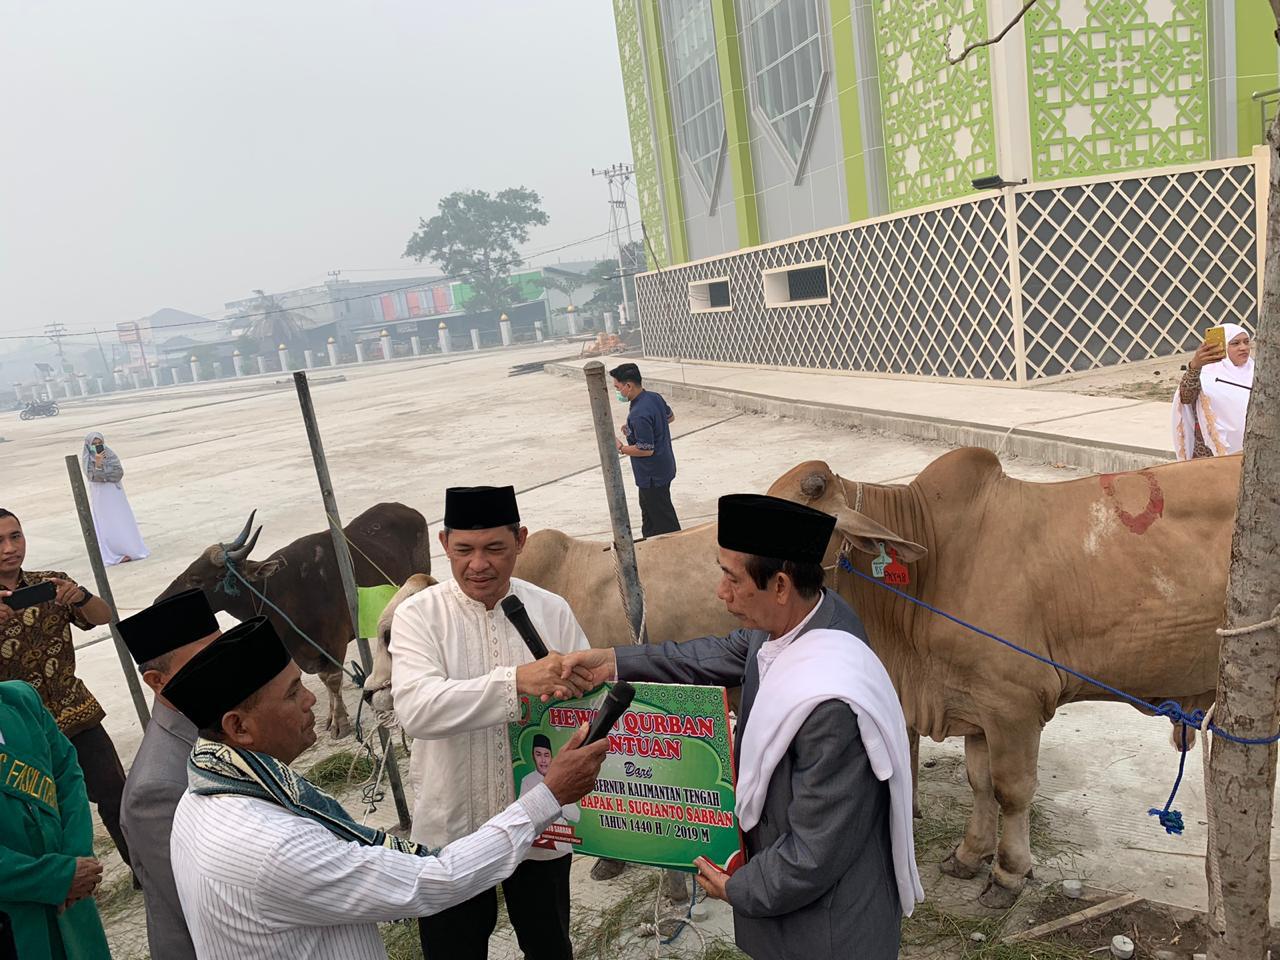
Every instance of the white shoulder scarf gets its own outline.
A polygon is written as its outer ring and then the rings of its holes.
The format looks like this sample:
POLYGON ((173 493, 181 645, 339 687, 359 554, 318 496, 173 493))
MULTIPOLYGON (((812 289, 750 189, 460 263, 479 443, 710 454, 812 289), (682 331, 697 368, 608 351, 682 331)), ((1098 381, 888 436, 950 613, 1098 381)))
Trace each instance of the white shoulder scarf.
POLYGON ((779 653, 762 682, 743 734, 735 808, 744 832, 754 828, 760 819, 770 778, 805 720, 820 703, 830 700, 844 701, 855 714, 863 743, 877 779, 890 783, 890 823, 894 865, 902 912, 909 916, 924 896, 915 859, 912 814, 912 770, 905 720, 894 687, 881 662, 863 641, 844 631, 821 629, 807 632, 779 653))

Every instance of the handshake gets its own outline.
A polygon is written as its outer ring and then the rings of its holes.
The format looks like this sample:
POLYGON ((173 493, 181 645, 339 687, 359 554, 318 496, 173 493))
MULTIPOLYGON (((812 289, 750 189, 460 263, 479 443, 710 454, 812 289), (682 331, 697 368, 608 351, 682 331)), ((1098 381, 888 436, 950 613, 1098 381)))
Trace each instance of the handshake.
POLYGON ((518 694, 540 697, 543 702, 553 699, 570 699, 582 696, 606 682, 616 678, 616 660, 612 649, 590 649, 566 654, 551 652, 542 658, 516 668, 516 685, 518 694))

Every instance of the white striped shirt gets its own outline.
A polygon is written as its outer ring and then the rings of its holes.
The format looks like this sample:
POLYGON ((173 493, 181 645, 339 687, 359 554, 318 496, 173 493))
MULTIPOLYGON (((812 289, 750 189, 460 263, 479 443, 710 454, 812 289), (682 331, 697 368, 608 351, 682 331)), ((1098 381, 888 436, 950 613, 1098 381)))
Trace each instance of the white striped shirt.
POLYGON ((521 862, 535 837, 561 816, 561 807, 545 785, 521 798, 470 835, 449 844, 438 856, 425 858, 340 840, 319 824, 264 801, 243 797, 184 794, 175 812, 171 840, 173 873, 183 910, 199 960, 385 960, 387 954, 375 923, 432 914, 463 902, 508 877, 521 862))

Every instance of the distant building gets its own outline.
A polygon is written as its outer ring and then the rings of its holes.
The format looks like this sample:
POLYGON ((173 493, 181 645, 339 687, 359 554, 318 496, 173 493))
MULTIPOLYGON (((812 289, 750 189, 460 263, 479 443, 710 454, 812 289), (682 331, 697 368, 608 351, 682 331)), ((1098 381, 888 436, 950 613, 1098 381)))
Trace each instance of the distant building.
MULTIPOLYGON (((515 273, 510 277, 518 292, 514 302, 506 309, 468 313, 466 307, 474 292, 470 284, 439 276, 426 276, 357 281, 338 278, 321 285, 273 294, 282 305, 312 322, 308 332, 316 349, 321 349, 331 335, 345 355, 352 355, 356 341, 366 344, 366 356, 378 355, 382 331, 388 332, 398 356, 409 353, 411 337, 417 336, 423 353, 438 349, 440 323, 444 323, 451 342, 458 349, 471 349, 473 328, 482 346, 500 345, 499 315, 507 313, 515 340, 535 341, 535 325, 541 321, 544 336, 567 335, 570 324, 563 311, 570 301, 562 292, 544 287, 542 275, 583 275, 584 281, 574 295, 579 307, 589 299, 598 285, 585 281, 585 274, 595 265, 595 261, 558 264, 515 273)), ((233 339, 249 326, 236 318, 255 311, 257 297, 227 303, 230 333, 233 339)))
POLYGON ((162 363, 177 350, 185 350, 189 353, 191 346, 217 341, 222 335, 221 324, 214 319, 167 307, 134 321, 116 323, 117 344, 113 349, 113 362, 127 376, 137 374, 145 379, 152 365, 158 362, 162 363))
MULTIPOLYGON (((438 350, 441 322, 454 350, 473 349, 473 330, 481 346, 501 345, 500 314, 507 314, 514 341, 535 341, 539 322, 545 337, 568 334, 570 321, 564 311, 571 299, 560 291, 543 287, 543 271, 556 278, 582 277, 583 281, 572 293, 573 303, 581 309, 599 285, 585 279, 595 261, 556 264, 511 275, 518 294, 506 309, 468 313, 466 307, 473 294, 471 285, 436 275, 355 281, 337 277, 318 285, 270 293, 271 298, 301 323, 303 347, 325 363, 331 338, 342 361, 354 359, 359 342, 367 359, 381 356, 383 331, 389 334, 394 355, 409 355, 415 336, 422 353, 438 350)), ((112 361, 126 384, 135 373, 146 383, 154 373, 162 383, 191 380, 191 360, 195 359, 203 378, 215 376, 217 363, 225 377, 234 369, 238 350, 246 372, 256 372, 260 354, 267 370, 279 370, 276 345, 263 342, 253 331, 262 309, 258 295, 225 302, 225 317, 213 319, 166 307, 138 320, 117 324, 112 361)), ((579 330, 591 327, 585 313, 579 313, 579 330)), ((304 358, 293 355, 291 365, 300 365, 304 358)))

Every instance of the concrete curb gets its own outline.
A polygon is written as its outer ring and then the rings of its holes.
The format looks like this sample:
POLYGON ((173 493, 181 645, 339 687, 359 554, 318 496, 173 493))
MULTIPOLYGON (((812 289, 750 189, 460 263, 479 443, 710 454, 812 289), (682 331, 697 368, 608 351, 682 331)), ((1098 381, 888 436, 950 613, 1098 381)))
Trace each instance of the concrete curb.
MULTIPOLYGON (((773 415, 849 429, 860 429, 957 446, 983 447, 1002 455, 1015 456, 1047 463, 1062 463, 1098 473, 1115 473, 1145 468, 1170 461, 1167 451, 1138 446, 1097 443, 1035 429, 1035 424, 1010 428, 995 425, 896 413, 836 404, 818 403, 646 377, 646 382, 670 399, 684 399, 741 412, 773 415)), ((543 372, 562 377, 584 379, 582 367, 563 363, 547 363, 543 372)))

